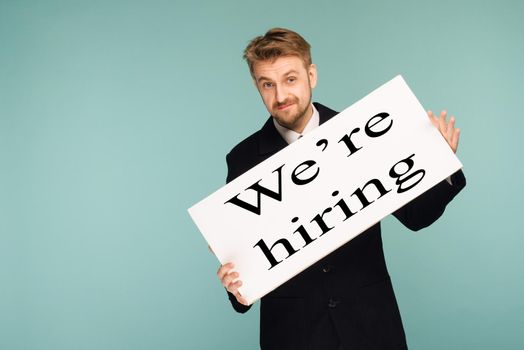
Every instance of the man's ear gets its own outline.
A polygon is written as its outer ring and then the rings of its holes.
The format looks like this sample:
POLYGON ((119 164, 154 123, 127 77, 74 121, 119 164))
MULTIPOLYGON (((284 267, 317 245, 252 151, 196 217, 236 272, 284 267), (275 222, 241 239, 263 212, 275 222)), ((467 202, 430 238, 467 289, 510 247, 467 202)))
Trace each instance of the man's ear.
POLYGON ((316 87, 317 81, 317 68, 315 64, 311 64, 308 69, 308 74, 309 78, 310 86, 312 89, 316 87))

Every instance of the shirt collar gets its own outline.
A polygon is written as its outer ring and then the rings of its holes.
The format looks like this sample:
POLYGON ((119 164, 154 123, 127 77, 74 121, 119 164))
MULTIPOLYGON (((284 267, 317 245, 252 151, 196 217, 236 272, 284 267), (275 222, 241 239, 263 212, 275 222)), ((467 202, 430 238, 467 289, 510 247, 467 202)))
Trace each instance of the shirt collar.
POLYGON ((319 126, 320 121, 319 117, 319 113, 314 105, 312 103, 313 113, 310 119, 306 125, 302 133, 297 133, 296 131, 288 129, 282 126, 273 118, 273 122, 275 127, 284 140, 289 144, 299 139, 303 135, 319 126))

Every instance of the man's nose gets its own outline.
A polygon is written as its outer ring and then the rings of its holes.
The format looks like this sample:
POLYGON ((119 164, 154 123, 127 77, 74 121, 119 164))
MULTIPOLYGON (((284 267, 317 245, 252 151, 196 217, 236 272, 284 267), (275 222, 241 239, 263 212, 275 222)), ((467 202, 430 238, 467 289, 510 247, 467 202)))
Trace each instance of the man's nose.
POLYGON ((276 99, 278 103, 284 102, 287 96, 287 92, 285 88, 282 85, 278 84, 277 84, 275 89, 276 99))

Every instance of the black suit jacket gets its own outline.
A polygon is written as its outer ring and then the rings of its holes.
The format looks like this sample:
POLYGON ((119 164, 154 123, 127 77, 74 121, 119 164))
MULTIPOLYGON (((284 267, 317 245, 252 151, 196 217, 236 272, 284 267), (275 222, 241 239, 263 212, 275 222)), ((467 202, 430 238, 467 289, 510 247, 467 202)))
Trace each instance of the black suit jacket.
MULTIPOLYGON (((402 322, 385 262, 382 245, 380 222, 262 298, 260 313, 260 344, 262 349, 338 349, 341 345, 345 349, 407 349, 402 322)), ((409 229, 418 230, 431 224, 441 216, 446 206, 465 185, 465 175, 460 171, 452 175, 452 185, 443 181, 393 214, 409 229)), ((226 157, 228 168, 227 183, 288 145, 277 131, 270 117, 261 129, 238 144, 226 157)), ((338 113, 315 102, 322 123, 338 113)), ((251 308, 238 303, 233 295, 228 292, 230 301, 236 311, 243 313, 251 308)))

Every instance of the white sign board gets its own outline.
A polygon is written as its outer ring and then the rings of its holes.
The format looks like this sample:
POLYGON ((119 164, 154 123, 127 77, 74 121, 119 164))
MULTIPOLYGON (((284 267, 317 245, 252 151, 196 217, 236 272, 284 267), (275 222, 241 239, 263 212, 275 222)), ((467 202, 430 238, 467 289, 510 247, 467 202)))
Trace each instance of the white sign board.
POLYGON ((221 264, 233 262, 243 284, 239 291, 248 302, 252 303, 341 246, 368 228, 432 187, 462 167, 462 165, 439 132, 431 123, 426 112, 400 75, 350 107, 190 208, 188 211, 221 264))

